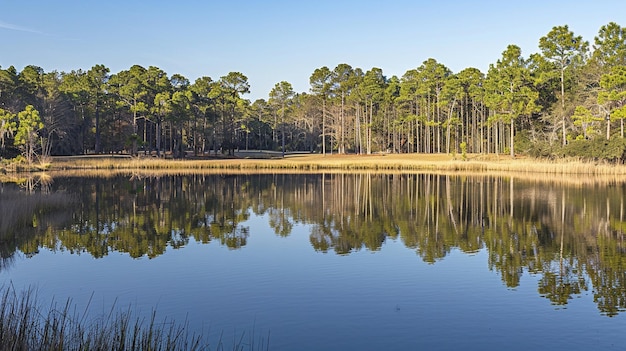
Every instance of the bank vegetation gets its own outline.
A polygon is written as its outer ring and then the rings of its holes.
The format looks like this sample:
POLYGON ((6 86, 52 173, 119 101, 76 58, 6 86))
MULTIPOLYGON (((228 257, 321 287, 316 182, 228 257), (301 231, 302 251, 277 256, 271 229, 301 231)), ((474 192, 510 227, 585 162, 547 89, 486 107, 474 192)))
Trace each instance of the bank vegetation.
POLYGON ((77 311, 76 306, 69 299, 62 303, 53 302, 48 306, 43 306, 35 288, 19 292, 11 286, 0 287, 0 350, 153 350, 157 351, 182 350, 269 350, 269 338, 255 338, 254 334, 247 336, 244 332, 231 341, 219 339, 212 345, 204 335, 190 332, 189 324, 158 317, 155 310, 147 318, 137 315, 132 307, 121 309, 116 306, 99 316, 94 316, 85 311, 77 311))
POLYGON ((129 172, 138 171, 205 172, 212 171, 219 172, 232 171, 255 172, 357 172, 361 171, 390 172, 444 172, 476 174, 490 172, 499 172, 521 174, 562 174, 626 176, 626 166, 607 161, 591 161, 578 157, 556 159, 519 157, 512 160, 509 156, 472 154, 468 155, 426 154, 387 154, 365 155, 338 155, 296 154, 276 157, 265 151, 263 158, 257 153, 242 153, 235 158, 191 159, 173 160, 150 157, 65 157, 55 158, 48 171, 122 171, 129 172))
MULTIPOLYGON (((245 99, 251 88, 246 76, 237 70, 215 79, 203 75, 193 81, 179 74, 169 74, 158 67, 136 65, 118 72, 112 72, 103 64, 67 72, 45 72, 40 66, 28 65, 20 71, 12 66, 0 69, 0 157, 19 166, 4 165, 4 169, 32 168, 39 162, 45 166, 54 155, 96 155, 107 154, 152 155, 157 158, 214 157, 232 157, 239 150, 270 150, 281 155, 296 151, 328 155, 420 154, 453 155, 477 154, 566 160, 552 165, 560 173, 570 158, 580 158, 593 162, 603 161, 620 164, 625 160, 624 120, 626 116, 626 29, 612 22, 602 26, 592 40, 577 35, 566 25, 557 25, 539 39, 537 53, 525 56, 516 44, 507 45, 485 72, 471 66, 455 73, 432 57, 410 68, 401 76, 386 76, 380 67, 360 68, 344 63, 316 68, 308 78, 310 90, 297 93, 288 81, 278 82, 266 97, 252 101, 245 99)), ((450 167, 488 167, 477 162, 456 164, 450 167)), ((429 167, 409 165, 392 165, 386 160, 379 167, 429 167)), ((362 167, 360 161, 340 167, 362 167)), ((552 163, 546 162, 538 168, 546 169, 552 163)))

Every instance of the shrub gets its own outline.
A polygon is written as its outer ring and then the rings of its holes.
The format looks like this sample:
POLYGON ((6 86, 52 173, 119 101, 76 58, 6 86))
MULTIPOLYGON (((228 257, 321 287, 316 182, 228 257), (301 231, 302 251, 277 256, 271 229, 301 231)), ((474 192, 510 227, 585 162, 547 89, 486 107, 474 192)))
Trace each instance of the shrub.
POLYGON ((464 141, 460 143, 461 152, 462 156, 462 160, 466 161, 467 159, 467 143, 464 141))
POLYGON ((626 149, 626 140, 615 136, 614 138, 607 140, 603 138, 575 140, 572 140, 562 148, 561 152, 563 156, 576 157, 581 157, 590 160, 602 160, 614 162, 623 162, 626 149))

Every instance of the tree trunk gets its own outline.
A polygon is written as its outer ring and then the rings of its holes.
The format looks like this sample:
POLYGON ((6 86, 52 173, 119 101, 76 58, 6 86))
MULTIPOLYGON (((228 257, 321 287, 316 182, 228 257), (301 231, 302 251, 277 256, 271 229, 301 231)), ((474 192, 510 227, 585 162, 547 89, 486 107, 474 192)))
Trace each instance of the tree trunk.
POLYGON ((510 154, 511 158, 515 158, 514 145, 514 120, 515 119, 511 118, 510 127, 510 154))
POLYGON ((161 143, 161 123, 160 119, 158 119, 156 125, 156 129, 155 133, 156 141, 155 140, 156 151, 157 157, 160 157, 161 143))
POLYGON ((561 71, 561 102, 562 124, 562 143, 564 147, 566 144, 566 130, 565 115, 565 111, 564 90, 564 68, 562 68, 561 71))
POLYGON ((338 148, 339 153, 341 154, 345 154, 344 133, 345 124, 344 107, 344 98, 345 100, 344 92, 342 92, 341 99, 341 116, 340 114, 341 119, 340 138, 339 137, 340 143, 338 148))
POLYGON ((96 103, 95 112, 95 153, 97 154, 101 153, 102 149, 101 145, 100 126, 100 112, 99 105, 100 104, 96 103))
POLYGON ((369 120, 367 128, 367 153, 369 156, 372 152, 372 134, 373 114, 373 101, 370 101, 370 109, 369 120))
POLYGON ((285 112, 284 109, 285 109, 284 104, 284 100, 283 100, 281 116, 281 128, 282 156, 284 159, 285 155, 285 134, 284 127, 285 129, 284 112, 285 112))
POLYGON ((325 97, 323 100, 322 123, 322 148, 323 154, 325 157, 326 153, 326 137, 325 133, 326 127, 326 116, 325 97))

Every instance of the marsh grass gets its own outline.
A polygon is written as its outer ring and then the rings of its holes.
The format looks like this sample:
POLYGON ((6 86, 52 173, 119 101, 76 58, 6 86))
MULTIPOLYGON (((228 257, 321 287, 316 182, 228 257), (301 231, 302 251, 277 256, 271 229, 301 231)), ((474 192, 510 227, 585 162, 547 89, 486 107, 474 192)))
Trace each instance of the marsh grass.
POLYGON ((626 176, 626 166, 603 162, 591 162, 573 158, 555 160, 520 158, 512 159, 506 156, 488 155, 467 155, 467 160, 450 155, 440 154, 334 155, 295 154, 282 158, 226 158, 177 160, 153 158, 100 157, 60 158, 52 162, 51 170, 96 170, 117 171, 122 170, 145 171, 167 170, 208 171, 229 171, 238 170, 252 172, 270 171, 275 172, 305 172, 338 171, 344 172, 359 171, 399 172, 418 172, 427 171, 480 173, 485 172, 502 172, 540 174, 573 174, 626 176))
MULTIPOLYGON (((231 348, 221 336, 214 345, 209 344, 203 335, 190 332, 188 323, 179 324, 168 319, 158 320, 154 310, 148 318, 136 317, 131 308, 119 312, 114 305, 110 311, 97 318, 90 319, 86 310, 80 313, 69 299, 61 305, 53 301, 48 308, 43 308, 38 304, 36 291, 32 289, 19 293, 12 286, 4 288, 0 300, 0 350, 147 350, 226 350, 231 348)), ((232 350, 242 350, 269 349, 269 333, 267 339, 257 337, 253 332, 248 338, 244 332, 233 338, 232 350)))
POLYGON ((0 173, 32 172, 36 172, 45 171, 51 168, 51 158, 41 158, 37 161, 29 164, 22 158, 16 160, 6 159, 0 159, 0 173))

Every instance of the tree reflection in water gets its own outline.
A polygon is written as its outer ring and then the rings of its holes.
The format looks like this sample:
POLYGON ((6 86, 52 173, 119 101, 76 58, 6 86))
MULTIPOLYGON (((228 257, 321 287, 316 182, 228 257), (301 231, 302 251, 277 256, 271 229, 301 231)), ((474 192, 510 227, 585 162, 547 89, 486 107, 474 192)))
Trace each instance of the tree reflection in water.
POLYGON ((250 235, 255 235, 246 224, 252 215, 265 216, 277 236, 288 237, 296 224, 306 224, 310 229, 310 242, 313 250, 346 255, 359 250, 380 251, 388 238, 400 240, 426 262, 434 264, 456 248, 468 254, 486 249, 489 269, 497 271, 506 287, 517 288, 524 273, 540 274, 538 293, 558 306, 565 306, 571 298, 592 288, 595 301, 601 313, 612 316, 626 309, 626 254, 624 244, 624 184, 618 183, 582 185, 563 182, 491 176, 455 176, 428 174, 364 174, 302 174, 210 175, 196 174, 176 176, 90 178, 70 177, 46 182, 45 191, 26 193, 13 184, 4 184, 0 193, 0 204, 3 214, 0 221, 1 255, 3 264, 10 263, 16 249, 32 256, 42 247, 79 253, 86 252, 97 258, 114 251, 127 253, 134 258, 159 256, 168 249, 184 247, 191 238, 200 243, 215 241, 233 250, 245 246, 250 235))

